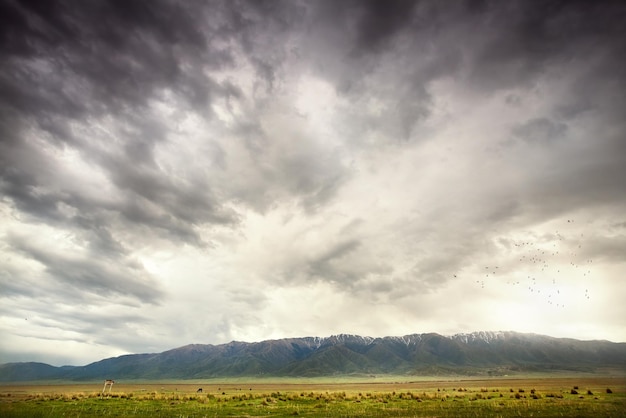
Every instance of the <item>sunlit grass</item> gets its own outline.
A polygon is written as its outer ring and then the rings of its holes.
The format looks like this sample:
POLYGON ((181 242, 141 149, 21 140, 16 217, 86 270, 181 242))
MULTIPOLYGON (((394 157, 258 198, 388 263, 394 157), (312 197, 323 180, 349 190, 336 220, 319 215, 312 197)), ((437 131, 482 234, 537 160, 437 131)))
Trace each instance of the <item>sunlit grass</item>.
POLYGON ((471 417, 496 416, 501 417, 538 416, 572 416, 621 417, 626 409, 626 380, 613 380, 610 388, 606 387, 606 382, 591 379, 581 382, 578 390, 574 390, 574 386, 561 380, 542 379, 506 382, 502 380, 494 381, 492 386, 482 382, 435 382, 431 387, 424 384, 408 388, 399 384, 397 389, 388 389, 395 384, 343 384, 344 389, 319 390, 320 384, 300 385, 298 389, 281 390, 281 384, 259 388, 227 386, 205 388, 204 393, 196 393, 192 385, 178 387, 151 385, 151 389, 115 390, 105 393, 91 391, 56 391, 51 386, 47 392, 31 392, 24 386, 13 392, 4 388, 0 394, 0 417, 79 417, 114 416, 157 417, 272 416, 305 416, 310 417, 333 416, 356 417, 408 416, 471 417))

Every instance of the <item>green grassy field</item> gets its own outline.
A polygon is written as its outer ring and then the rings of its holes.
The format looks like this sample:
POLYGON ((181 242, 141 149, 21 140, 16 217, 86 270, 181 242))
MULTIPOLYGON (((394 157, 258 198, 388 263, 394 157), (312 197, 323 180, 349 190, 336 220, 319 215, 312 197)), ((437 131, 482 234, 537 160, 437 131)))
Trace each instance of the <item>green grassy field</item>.
POLYGON ((98 382, 78 384, 37 384, 0 386, 0 417, 98 417, 102 416, 135 417, 216 417, 227 416, 250 417, 268 416, 347 417, 380 417, 387 416, 410 417, 525 417, 530 416, 553 417, 623 417, 626 412, 626 380, 622 377, 586 377, 465 380, 373 381, 357 381, 349 379, 301 381, 297 380, 266 381, 260 380, 173 382, 117 382, 111 392, 101 395, 102 384, 98 382), (195 392, 201 386, 203 393, 195 392))

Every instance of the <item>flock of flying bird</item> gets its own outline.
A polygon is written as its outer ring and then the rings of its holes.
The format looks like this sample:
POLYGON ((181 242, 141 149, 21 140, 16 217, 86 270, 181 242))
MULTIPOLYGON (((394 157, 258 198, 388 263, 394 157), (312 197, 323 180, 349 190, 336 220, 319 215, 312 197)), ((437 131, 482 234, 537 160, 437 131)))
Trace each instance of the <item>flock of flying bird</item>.
MULTIPOLYGON (((496 280, 500 283, 526 288, 527 291, 551 305, 558 308, 565 308, 565 299, 571 300, 573 294, 565 295, 565 290, 560 285, 564 279, 570 284, 573 278, 582 278, 586 284, 592 275, 591 267, 593 263, 593 259, 581 260, 582 241, 584 234, 569 234, 567 238, 557 231, 552 235, 544 237, 542 241, 528 240, 514 241, 509 249, 511 259, 506 265, 498 266, 484 266, 483 279, 475 281, 481 288, 485 288, 486 283, 496 280)), ((589 300, 591 296, 587 287, 584 291, 584 300, 589 300)), ((574 223, 574 220, 567 220, 568 224, 574 223)))

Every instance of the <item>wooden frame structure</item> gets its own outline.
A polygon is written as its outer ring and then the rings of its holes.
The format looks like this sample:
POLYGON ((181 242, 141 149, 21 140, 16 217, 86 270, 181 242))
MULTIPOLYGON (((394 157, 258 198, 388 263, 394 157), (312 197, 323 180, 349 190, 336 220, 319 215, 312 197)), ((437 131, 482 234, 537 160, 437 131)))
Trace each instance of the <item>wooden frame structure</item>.
POLYGON ((109 393, 111 392, 113 384, 115 383, 115 381, 110 379, 108 379, 104 381, 104 385, 102 393, 104 394, 107 387, 108 385, 109 387, 109 393))

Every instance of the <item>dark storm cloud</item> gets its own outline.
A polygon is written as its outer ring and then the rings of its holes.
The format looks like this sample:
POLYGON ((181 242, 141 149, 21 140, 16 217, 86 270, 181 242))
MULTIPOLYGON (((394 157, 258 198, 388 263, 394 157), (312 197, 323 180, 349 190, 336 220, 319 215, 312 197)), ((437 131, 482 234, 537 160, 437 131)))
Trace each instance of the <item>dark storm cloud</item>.
MULTIPOLYGON (((595 54, 598 50, 613 49, 623 51, 624 46, 622 25, 618 22, 625 12, 624 3, 616 1, 601 1, 597 2, 573 1, 535 2, 519 1, 487 1, 479 14, 473 14, 474 24, 482 29, 473 36, 468 36, 469 47, 475 49, 475 55, 472 59, 472 76, 484 88, 503 88, 525 84, 548 67, 554 65, 566 65, 577 57, 595 54)), ((617 57, 607 57, 616 64, 617 57)))
POLYGON ((204 58, 203 65, 218 67, 231 61, 221 50, 211 50, 194 21, 197 17, 176 3, 160 2, 157 8, 145 2, 130 2, 74 3, 54 1, 49 2, 27 2, 7 6, 22 17, 6 25, 2 36, 4 65, 2 89, 19 110, 39 114, 43 113, 62 114, 73 117, 82 116, 89 112, 120 112, 129 103, 136 105, 144 104, 159 87, 178 86, 191 93, 190 102, 203 93, 203 89, 193 81, 193 75, 181 69, 181 64, 194 62, 193 58, 204 58))
MULTIPOLYGON (((303 63, 329 80, 339 93, 360 102, 372 96, 386 103, 379 114, 345 112, 351 133, 382 132, 393 141, 421 133, 419 125, 431 115, 432 97, 428 84, 439 78, 468 72, 477 87, 491 90, 521 85, 551 66, 564 64, 584 54, 600 57, 597 66, 603 78, 623 87, 622 71, 614 63, 624 49, 617 18, 624 9, 620 2, 565 2, 533 3, 521 1, 441 2, 390 1, 197 3, 159 2, 116 2, 71 4, 66 2, 3 2, 5 20, 0 39, 3 59, 0 86, 3 97, 3 156, 9 155, 28 129, 37 129, 52 143, 67 143, 80 151, 84 158, 104 170, 123 197, 120 202, 107 206, 107 210, 118 211, 128 220, 168 232, 185 240, 200 242, 193 228, 202 223, 235 224, 237 217, 221 207, 223 198, 208 180, 175 185, 155 163, 154 147, 165 140, 167 127, 147 110, 150 100, 168 90, 174 94, 177 106, 196 110, 205 117, 212 118, 210 106, 216 99, 238 100, 246 96, 236 80, 219 82, 208 73, 214 70, 229 70, 238 67, 235 49, 239 48, 256 71, 257 78, 271 92, 281 83, 292 39, 303 63), (103 114, 112 116, 126 128, 98 140, 82 137, 69 126, 71 122, 103 114), (118 136, 123 139, 115 153, 106 142, 114 143, 118 136)), ((236 120, 236 133, 266 165, 256 168, 263 181, 251 190, 230 191, 233 196, 261 209, 283 193, 301 197, 305 208, 315 208, 331 199, 348 177, 348 171, 332 158, 310 158, 313 153, 296 152, 265 161, 262 156, 273 133, 266 133, 252 114, 236 120)), ((4 193, 28 213, 51 219, 61 216, 57 209, 59 201, 76 208, 86 220, 102 203, 88 201, 65 190, 49 191, 42 180, 46 157, 33 146, 22 151, 20 158, 3 158, 4 193), (21 166, 25 158, 38 158, 44 163, 26 170, 21 166)), ((527 140, 553 139, 565 135, 565 125, 550 115, 514 127, 513 134, 527 140)), ((555 111, 570 114, 594 107, 594 87, 587 87, 576 96, 587 104, 557 104, 555 111)), ((594 86, 599 82, 593 73, 583 77, 577 85, 594 86)), ((228 166, 224 151, 215 143, 221 166, 228 166)), ((622 107, 624 101, 616 97, 614 109, 622 107)), ((104 226, 93 218, 88 224, 104 226)))
MULTIPOLYGON (((39 147, 28 142, 24 137, 37 135, 39 140, 54 146, 65 143, 77 149, 85 160, 108 172, 114 182, 126 195, 126 203, 105 209, 121 211, 126 218, 167 230, 186 239, 200 242, 192 227, 203 222, 230 223, 235 219, 223 210, 212 196, 209 184, 173 185, 154 164, 154 145, 163 141, 166 130, 162 123, 147 111, 149 100, 166 90, 173 91, 182 106, 205 109, 205 114, 210 115, 209 105, 214 97, 238 96, 237 87, 227 82, 219 83, 204 74, 205 70, 232 66, 233 60, 228 50, 213 44, 221 38, 219 31, 205 33, 197 21, 207 17, 204 9, 187 9, 187 5, 171 2, 104 2, 100 3, 51 1, 47 2, 3 2, 4 18, 0 38, 1 51, 0 92, 2 96, 2 191, 22 210, 43 219, 59 220, 58 204, 62 202, 77 209, 89 223, 103 229, 94 215, 101 208, 102 202, 90 200, 70 190, 60 190, 46 182, 55 175, 46 155, 39 147), (100 141, 93 138, 93 132, 79 133, 70 125, 111 114, 124 128, 100 141), (159 208, 156 215, 146 212, 142 199, 159 208), (121 143, 120 154, 111 152, 116 143, 121 143)), ((216 9, 223 7, 219 3, 214 3, 216 9)))
MULTIPOLYGON (((280 42, 302 18, 304 8, 296 3, 234 3, 117 2, 69 4, 61 1, 47 2, 5 3, 4 7, 11 20, 3 28, 1 91, 4 97, 3 140, 14 138, 7 148, 26 146, 22 140, 28 130, 53 144, 66 143, 81 152, 81 157, 105 171, 119 189, 130 194, 127 203, 117 209, 132 208, 124 217, 169 230, 176 235, 198 241, 191 231, 195 225, 206 222, 233 223, 237 220, 233 214, 223 210, 213 191, 214 185, 204 180, 180 187, 163 178, 168 175, 155 165, 154 148, 166 138, 168 121, 160 120, 150 113, 150 100, 171 92, 178 108, 195 112, 201 117, 210 119, 214 113, 210 106, 216 99, 241 100, 244 94, 237 80, 215 81, 209 72, 236 69, 233 47, 243 52, 269 91, 275 88, 286 52, 280 42), (112 117, 119 129, 98 138, 90 131, 79 133, 70 125, 103 117, 112 117), (136 203, 143 198, 163 210, 163 216, 141 211, 146 206, 136 203)), ((288 187, 289 193, 305 193, 308 207, 314 207, 313 193, 323 197, 332 192, 337 181, 333 172, 329 184, 321 184, 314 193, 306 180, 315 176, 302 175, 295 189, 288 187)), ((18 160, 6 158, 2 161, 12 177, 28 177, 32 187, 45 186, 37 177, 37 168, 25 173, 18 160)), ((11 195, 22 208, 41 213, 39 206, 54 207, 53 202, 20 195, 13 186, 11 195)), ((236 126, 256 126, 255 117, 249 115, 236 121, 236 126)), ((239 130, 240 140, 253 144, 256 128, 247 133, 239 130)), ((214 145, 217 154, 224 156, 218 145, 214 145)), ((221 157, 220 167, 225 168, 225 160, 221 157)), ((268 181, 277 182, 271 175, 268 181)))
MULTIPOLYGON (((56 116, 75 118, 93 114, 109 113, 123 116, 127 110, 143 105, 163 88, 172 89, 189 103, 194 105, 209 102, 213 81, 201 75, 204 68, 216 69, 232 65, 232 58, 226 49, 215 46, 196 22, 204 17, 203 10, 189 10, 179 3, 169 2, 86 2, 76 3, 52 1, 48 2, 34 2, 6 3, 4 7, 10 9, 7 16, 14 16, 3 27, 2 35, 3 75, 0 84, 3 94, 17 111, 41 118, 56 116)), ((211 34, 211 38, 219 38, 218 34, 211 34)))
POLYGON ((395 0, 386 2, 382 2, 374 0, 367 1, 345 2, 342 7, 355 8, 356 20, 355 53, 358 55, 370 51, 378 51, 386 46, 386 43, 395 35, 406 27, 412 21, 414 8, 418 5, 418 2, 410 0, 395 0))
POLYGON ((369 126, 387 130, 392 136, 406 138, 419 123, 429 116, 432 102, 427 85, 435 79, 450 76, 470 77, 466 86, 487 94, 503 89, 524 87, 548 71, 589 59, 598 60, 597 69, 575 85, 581 92, 566 104, 559 104, 561 112, 571 113, 589 107, 593 97, 604 92, 593 92, 593 85, 615 82, 623 86, 624 70, 618 61, 626 51, 620 16, 625 14, 623 2, 614 1, 592 2, 562 1, 546 2, 507 1, 461 2, 407 1, 375 2, 316 2, 311 5, 311 16, 317 25, 308 29, 313 35, 305 42, 312 68, 332 82, 339 92, 355 99, 363 94, 382 93, 391 104, 378 120, 371 117, 356 121, 355 125, 369 126), (367 80, 391 62, 400 63, 387 78, 377 79, 374 85, 367 80))

